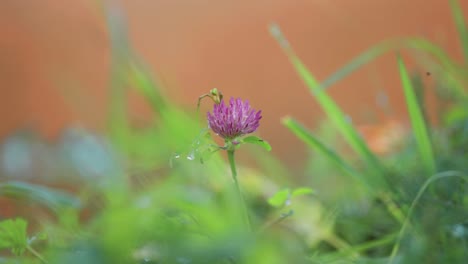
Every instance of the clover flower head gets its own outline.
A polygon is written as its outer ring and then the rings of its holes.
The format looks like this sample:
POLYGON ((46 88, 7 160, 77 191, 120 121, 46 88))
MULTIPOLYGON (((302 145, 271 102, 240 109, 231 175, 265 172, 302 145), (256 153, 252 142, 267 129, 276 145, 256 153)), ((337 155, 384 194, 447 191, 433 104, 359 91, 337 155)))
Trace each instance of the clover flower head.
POLYGON ((214 104, 213 113, 208 112, 207 115, 209 126, 214 132, 226 140, 232 140, 238 137, 254 132, 259 126, 259 122, 262 117, 261 115, 261 111, 257 111, 250 106, 248 100, 243 101, 239 98, 235 99, 231 98, 228 106, 222 101, 218 104, 214 104))

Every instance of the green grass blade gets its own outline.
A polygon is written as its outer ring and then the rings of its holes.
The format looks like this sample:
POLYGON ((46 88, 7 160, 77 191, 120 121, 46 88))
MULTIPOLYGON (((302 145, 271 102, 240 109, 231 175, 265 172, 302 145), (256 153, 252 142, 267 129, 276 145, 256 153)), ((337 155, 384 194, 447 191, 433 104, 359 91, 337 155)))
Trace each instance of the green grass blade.
POLYGON ((433 57, 441 67, 444 72, 450 73, 455 79, 466 80, 466 78, 463 73, 458 68, 456 64, 448 54, 444 50, 444 49, 429 41, 423 38, 409 37, 411 38, 406 38, 387 40, 377 44, 371 47, 351 60, 328 77, 322 82, 321 87, 323 89, 327 89, 360 68, 386 53, 401 50, 418 51, 433 57))
POLYGON ((399 69, 409 114, 415 138, 422 161, 423 164, 428 175, 433 175, 436 171, 436 167, 434 159, 432 147, 428 132, 422 112, 416 95, 408 73, 403 61, 400 56, 398 59, 398 65, 399 69))
POLYGON ((450 3, 451 8, 453 15, 454 20, 458 31, 465 61, 465 63, 468 63, 468 32, 465 21, 463 13, 458 1, 459 0, 451 0, 450 3))
POLYGON ((46 206, 54 211, 54 212, 59 213, 63 209, 68 208, 72 208, 79 209, 81 206, 81 201, 76 197, 64 191, 52 189, 52 188, 24 182, 10 181, 8 182, 0 183, 0 196, 4 196, 19 199, 25 199, 29 201, 40 203, 46 206))
POLYGON ((386 40, 371 47, 356 57, 334 72, 321 83, 321 89, 327 89, 338 82, 351 74, 365 65, 372 62, 375 59, 389 52, 404 50, 410 51, 417 61, 426 67, 430 67, 434 72, 446 85, 447 89, 460 100, 468 100, 465 89, 468 85, 468 77, 465 72, 448 54, 443 48, 423 38, 411 37, 407 38, 402 38, 386 40), (430 61, 426 60, 430 57, 430 61))
POLYGON ((369 149, 357 132, 347 119, 345 115, 331 97, 326 94, 320 87, 320 85, 296 56, 291 54, 290 58, 293 65, 299 74, 319 103, 327 115, 356 153, 358 153, 363 160, 373 169, 381 172, 381 168, 376 157, 369 149))
POLYGON ((395 50, 398 46, 396 41, 384 41, 368 49, 354 58, 346 64, 337 70, 322 82, 321 87, 322 89, 326 89, 330 87, 339 81, 343 79, 355 71, 359 69, 363 66, 371 62, 380 56, 390 51, 395 50))
POLYGON ((324 91, 319 83, 302 62, 296 55, 278 28, 272 28, 272 33, 276 38, 283 49, 299 75, 316 99, 328 117, 352 148, 367 165, 374 177, 382 177, 384 170, 377 158, 369 149, 361 137, 347 119, 345 115, 331 97, 324 91))
MULTIPOLYGON (((156 113, 161 113, 168 108, 168 103, 165 99, 162 93, 161 89, 153 79, 151 75, 141 62, 137 62, 135 63, 129 63, 129 69, 128 73, 129 77, 129 81, 136 90, 143 95, 143 96, 148 102, 156 113)), ((132 61, 138 61, 136 57, 132 57, 132 61)))
POLYGON ((363 174, 358 173, 353 167, 344 160, 335 152, 324 144, 301 124, 294 119, 290 117, 284 117, 282 122, 291 132, 301 140, 308 146, 316 150, 322 154, 328 159, 336 165, 343 171, 357 181, 361 183, 365 186, 371 191, 371 187, 368 181, 363 174))

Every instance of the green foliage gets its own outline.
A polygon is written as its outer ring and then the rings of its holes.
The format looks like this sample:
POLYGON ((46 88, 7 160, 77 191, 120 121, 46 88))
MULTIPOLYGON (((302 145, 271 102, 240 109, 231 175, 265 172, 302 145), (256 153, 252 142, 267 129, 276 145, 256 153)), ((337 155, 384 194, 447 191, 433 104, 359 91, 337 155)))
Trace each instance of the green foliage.
POLYGON ((301 188, 294 189, 291 194, 291 197, 296 197, 304 195, 309 195, 314 193, 314 190, 310 188, 304 187, 299 187, 301 188))
POLYGON ((289 189, 284 189, 275 193, 272 197, 268 199, 268 203, 273 206, 276 207, 281 207, 285 205, 290 198, 291 194, 289 189))
POLYGON ((266 141, 256 136, 247 136, 241 140, 242 143, 246 143, 255 144, 260 146, 266 150, 267 151, 271 151, 271 145, 266 141))
MULTIPOLYGON (((365 181, 369 183, 373 189, 377 189, 384 184, 381 175, 383 168, 377 158, 369 149, 354 127, 340 108, 328 94, 323 89, 321 85, 309 71, 299 58, 295 54, 291 47, 289 46, 282 46, 289 59, 299 75, 322 108, 330 120, 345 139, 346 141, 365 163, 368 166, 369 174, 361 176, 366 177, 365 181)), ((275 32, 275 37, 281 42, 284 37, 277 27, 273 32, 275 32)))
POLYGON ((36 202, 44 205, 57 212, 67 208, 79 208, 81 205, 80 200, 72 195, 64 191, 56 190, 46 187, 34 184, 23 182, 13 181, 8 182, 0 183, 0 196, 4 196, 11 197, 18 199, 25 199, 32 202, 36 202))
MULTIPOLYGON (((466 208, 466 202, 463 195, 466 191, 466 185, 454 180, 444 178, 444 182, 436 186, 422 200, 422 195, 432 180, 450 171, 445 171, 433 176, 436 171, 457 170, 464 173, 467 168, 458 156, 463 145, 459 138, 464 138, 468 131, 461 127, 466 127, 466 97, 466 79, 464 75, 466 69, 451 59, 443 49, 424 39, 416 38, 407 38, 385 41, 369 49, 338 70, 321 83, 316 80, 297 57, 278 27, 274 26, 272 32, 298 73, 337 129, 354 151, 360 155, 362 163, 357 163, 352 159, 327 146, 320 135, 313 134, 297 121, 289 117, 283 119, 283 124, 317 154, 321 154, 327 161, 336 166, 324 167, 320 170, 310 167, 309 175, 326 174, 344 174, 358 180, 354 182, 369 189, 377 190, 377 199, 367 194, 356 195, 352 193, 353 188, 342 194, 328 194, 324 196, 335 199, 323 202, 333 205, 339 213, 335 225, 335 233, 355 245, 339 253, 327 254, 331 246, 337 248, 340 243, 336 241, 328 241, 316 249, 323 254, 314 254, 310 259, 315 263, 339 263, 348 261, 361 263, 388 263, 392 262, 407 263, 420 262, 422 258, 428 261, 462 263, 466 260, 466 244, 462 245, 454 241, 453 234, 447 234, 447 228, 457 227, 459 239, 466 239, 461 211, 445 210, 443 205, 447 198, 455 203, 454 207, 466 208), (445 125, 450 120, 456 120, 457 125, 431 129, 431 135, 423 113, 424 101, 423 94, 417 94, 401 59, 397 60, 414 135, 403 149, 392 156, 377 160, 372 153, 368 154, 351 124, 345 122, 345 115, 323 91, 361 67, 384 53, 403 49, 410 50, 418 61, 436 72, 437 80, 445 83, 443 92, 451 94, 448 113, 445 125), (437 253, 441 244, 450 253, 442 255, 437 253), (415 210, 414 206, 419 203, 424 204, 419 210, 415 210), (410 227, 408 223, 410 218, 417 218, 410 227), (365 249, 362 257, 357 253, 361 248, 365 249), (370 174, 367 168, 374 169, 370 174), (383 180, 375 181, 376 177, 383 180)), ((462 41, 465 26, 456 1, 451 1, 454 11, 462 41)), ((286 190, 275 195, 275 201, 278 205, 287 195, 286 190)), ((339 180, 348 185, 349 181, 339 180)), ((462 156, 467 157, 464 150, 462 156)), ((320 187, 327 188, 326 184, 320 187)))
POLYGON ((415 208, 422 196, 429 186, 429 185, 438 180, 450 177, 459 177, 468 182, 468 176, 462 174, 462 173, 454 171, 448 171, 443 173, 437 174, 429 178, 422 186, 419 190, 416 196, 412 202, 409 209, 407 217, 402 227, 399 232, 398 239, 394 245, 390 258, 389 263, 393 263, 398 252, 401 241, 406 230, 408 226, 413 213, 415 208))
POLYGON ((26 249, 28 245, 27 232, 27 222, 23 219, 18 218, 16 219, 10 219, 0 222, 0 248, 5 249, 10 249, 12 253, 18 256, 22 255, 26 249))

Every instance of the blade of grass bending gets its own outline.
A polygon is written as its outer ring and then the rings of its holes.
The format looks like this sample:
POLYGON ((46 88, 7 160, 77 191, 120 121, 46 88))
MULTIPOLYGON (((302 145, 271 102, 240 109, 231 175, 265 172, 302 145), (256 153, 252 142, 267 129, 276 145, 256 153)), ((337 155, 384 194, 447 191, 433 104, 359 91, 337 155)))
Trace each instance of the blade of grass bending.
POLYGON ((418 191, 418 192, 411 204, 406 218, 399 232, 395 243, 392 250, 391 254, 389 258, 388 264, 393 264, 396 256, 399 250, 402 240, 407 228, 410 226, 410 219, 413 215, 414 210, 420 199, 429 186, 434 182, 443 179, 451 177, 458 177, 468 182, 468 176, 462 172, 456 171, 445 171, 437 174, 433 175, 427 179, 418 191))
POLYGON ((308 70, 299 58, 297 57, 278 27, 273 27, 271 30, 273 34, 285 52, 297 72, 321 106, 334 125, 340 132, 347 142, 363 161, 365 161, 371 172, 372 176, 369 180, 384 183, 383 174, 384 170, 377 158, 369 149, 366 144, 351 124, 349 123, 344 114, 339 107, 330 96, 328 96, 314 77, 308 70))
MULTIPOLYGON (((353 251, 359 253, 363 253, 367 250, 380 247, 391 243, 395 241, 398 235, 398 233, 391 233, 378 239, 369 241, 362 244, 357 245, 353 246, 353 251)), ((353 252, 345 251, 346 252, 341 252, 331 253, 325 256, 327 259, 327 263, 330 263, 339 261, 346 257, 348 257, 353 252)))
POLYGON ((454 21, 456 25, 460 40, 464 56, 465 65, 467 62, 468 64, 468 32, 465 21, 463 13, 459 3, 458 0, 450 0, 450 5, 453 16, 454 21))
POLYGON ((52 189, 52 188, 24 182, 12 181, 0 183, 0 196, 12 197, 18 199, 24 199, 42 204, 53 210, 54 212, 59 213, 61 209, 69 208, 73 208, 78 209, 81 207, 81 201, 75 196, 64 191, 52 189))
POLYGON ((327 89, 363 66, 384 54, 402 49, 422 51, 434 57, 441 65, 444 70, 457 76, 457 78, 462 78, 465 76, 461 76, 462 72, 458 71, 456 64, 442 48, 431 42, 425 39, 411 37, 407 38, 386 40, 371 47, 334 72, 321 83, 321 89, 327 89))
POLYGON ((306 84, 311 92, 315 97, 327 115, 343 136, 355 152, 358 153, 362 160, 364 160, 371 169, 380 174, 383 170, 376 157, 369 149, 352 125, 350 124, 345 115, 331 97, 328 96, 324 91, 319 88, 320 86, 299 59, 295 56, 292 53, 290 58, 293 64, 300 76, 306 84))
POLYGON ((436 167, 434 159, 432 147, 428 132, 421 109, 418 102, 415 92, 408 73, 401 57, 398 57, 398 64, 406 101, 409 114, 415 138, 422 161, 424 167, 428 175, 433 175, 436 171, 436 167))
MULTIPOLYGON (((408 38, 402 38, 386 40, 371 47, 334 72, 321 83, 321 89, 327 89, 339 81, 343 79, 366 64, 371 62, 375 59, 391 51, 404 50, 417 50, 433 58, 435 62, 439 64, 441 69, 441 74, 444 73, 442 77, 448 88, 461 100, 468 100, 468 97, 464 89, 468 83, 468 78, 462 68, 460 68, 454 60, 439 46, 423 38, 410 37, 408 38)), ((427 65, 423 60, 422 65, 427 65)))
POLYGON ((339 81, 343 79, 349 75, 363 66, 389 51, 395 50, 398 46, 396 41, 392 40, 382 42, 368 49, 337 70, 327 78, 321 83, 321 89, 327 89, 339 81))
POLYGON ((286 117, 282 119, 282 123, 296 136, 310 147, 317 150, 355 180, 361 183, 371 192, 372 189, 367 180, 363 176, 363 174, 358 173, 352 166, 345 161, 335 152, 323 143, 317 138, 301 124, 294 119, 290 117, 286 117))

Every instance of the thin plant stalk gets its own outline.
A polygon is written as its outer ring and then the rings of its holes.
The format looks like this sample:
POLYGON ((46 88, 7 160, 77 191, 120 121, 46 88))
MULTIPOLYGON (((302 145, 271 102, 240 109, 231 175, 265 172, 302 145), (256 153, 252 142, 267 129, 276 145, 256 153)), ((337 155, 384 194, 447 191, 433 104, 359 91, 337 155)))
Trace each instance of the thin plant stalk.
POLYGON ((420 199, 428 187, 434 182, 440 179, 451 177, 459 177, 467 181, 468 181, 468 177, 461 172, 455 171, 446 171, 434 175, 428 179, 426 181, 423 185, 419 190, 410 207, 406 218, 398 234, 398 236, 392 250, 391 254, 389 258, 388 264, 393 264, 396 256, 400 247, 401 242, 405 233, 407 229, 410 224, 410 219, 412 215, 414 210, 420 199))
POLYGON ((30 253, 36 257, 42 262, 46 264, 50 263, 38 252, 29 245, 27 245, 26 248, 30 253))
POLYGON ((234 156, 234 150, 228 150, 227 152, 233 179, 236 187, 236 191, 241 205, 244 217, 245 223, 249 231, 252 231, 252 229, 248 212, 246 203, 241 190, 237 177, 237 173, 234 156))
POLYGON ((347 252, 351 255, 353 259, 357 259, 360 255, 359 253, 355 251, 353 247, 350 245, 344 240, 333 233, 329 233, 324 237, 324 241, 325 241, 329 244, 337 249, 341 252, 347 252))

